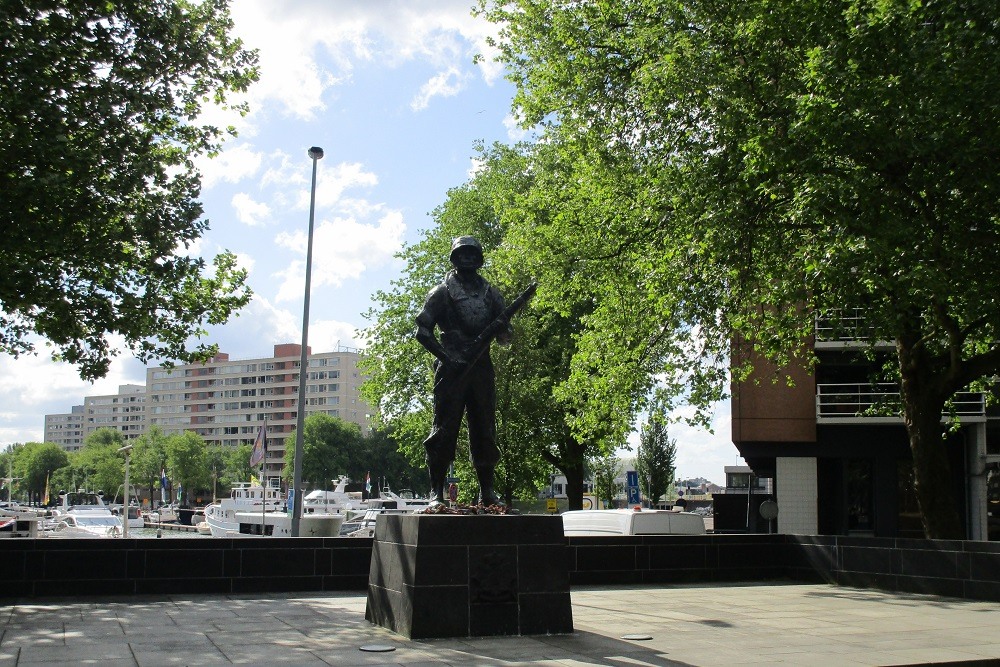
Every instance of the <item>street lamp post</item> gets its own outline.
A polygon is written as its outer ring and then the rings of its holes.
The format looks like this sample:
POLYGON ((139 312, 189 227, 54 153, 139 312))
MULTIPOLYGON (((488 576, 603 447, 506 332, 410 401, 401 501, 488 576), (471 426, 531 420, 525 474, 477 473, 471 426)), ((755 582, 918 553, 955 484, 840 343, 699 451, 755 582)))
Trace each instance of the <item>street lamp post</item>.
POLYGON ((125 461, 124 495, 122 515, 123 517, 123 530, 122 534, 124 538, 128 538, 129 518, 128 514, 129 506, 129 482, 130 460, 130 455, 133 445, 127 445, 118 449, 118 451, 124 453, 125 461))
POLYGON ((323 158, 324 153, 321 147, 311 147, 308 151, 308 155, 312 160, 312 174, 306 260, 302 331, 297 406, 296 437, 295 443, 293 483, 294 497, 291 526, 291 537, 299 537, 302 509, 302 490, 303 436, 306 405, 306 395, 308 329, 314 221, 317 168, 318 160, 323 158))

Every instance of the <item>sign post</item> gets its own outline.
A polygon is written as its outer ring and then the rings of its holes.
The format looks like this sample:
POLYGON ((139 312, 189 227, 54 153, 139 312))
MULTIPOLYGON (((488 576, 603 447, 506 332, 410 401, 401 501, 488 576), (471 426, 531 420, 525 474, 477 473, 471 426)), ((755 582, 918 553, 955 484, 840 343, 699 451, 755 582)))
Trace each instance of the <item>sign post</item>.
POLYGON ((629 505, 641 504, 641 496, 638 483, 638 476, 637 471, 633 470, 626 471, 626 481, 627 501, 629 505))

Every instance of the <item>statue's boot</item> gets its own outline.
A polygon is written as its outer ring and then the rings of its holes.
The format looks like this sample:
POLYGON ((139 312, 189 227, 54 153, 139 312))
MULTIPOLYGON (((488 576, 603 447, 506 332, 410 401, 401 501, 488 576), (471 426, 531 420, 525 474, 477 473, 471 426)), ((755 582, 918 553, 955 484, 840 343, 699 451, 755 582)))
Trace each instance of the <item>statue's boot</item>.
POLYGON ((496 494, 494 488, 494 469, 491 467, 478 467, 476 470, 480 488, 480 502, 483 506, 488 507, 492 505, 502 505, 502 503, 496 494))
POLYGON ((441 504, 448 505, 449 499, 445 492, 445 484, 447 473, 447 467, 438 467, 429 467, 429 471, 431 486, 430 504, 441 504))

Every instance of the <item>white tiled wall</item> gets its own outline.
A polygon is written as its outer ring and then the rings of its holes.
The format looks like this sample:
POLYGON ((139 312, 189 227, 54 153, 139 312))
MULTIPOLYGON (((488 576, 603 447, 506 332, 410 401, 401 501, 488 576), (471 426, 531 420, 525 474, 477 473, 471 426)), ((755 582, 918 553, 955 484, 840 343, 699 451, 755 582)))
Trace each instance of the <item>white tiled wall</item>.
POLYGON ((818 529, 817 506, 817 468, 816 459, 811 457, 777 457, 776 462, 776 492, 779 511, 777 522, 779 532, 785 534, 816 534, 818 529))

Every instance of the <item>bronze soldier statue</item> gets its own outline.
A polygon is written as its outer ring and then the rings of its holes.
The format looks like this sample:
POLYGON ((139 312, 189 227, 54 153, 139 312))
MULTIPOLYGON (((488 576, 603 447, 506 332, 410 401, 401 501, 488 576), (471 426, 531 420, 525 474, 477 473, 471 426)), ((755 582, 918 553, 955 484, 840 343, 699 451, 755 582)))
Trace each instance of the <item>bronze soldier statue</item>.
POLYGON ((467 416, 471 455, 480 488, 479 501, 485 506, 498 504, 499 500, 494 490, 494 472, 499 456, 496 440, 495 393, 495 372, 489 352, 490 341, 495 337, 500 344, 508 344, 512 336, 508 310, 499 291, 477 273, 484 263, 482 245, 472 236, 461 236, 453 241, 450 257, 454 269, 448 273, 443 282, 429 292, 424 307, 416 318, 416 338, 435 358, 434 409, 432 431, 424 443, 431 485, 431 500, 438 503, 447 503, 445 484, 448 469, 455 457, 457 440, 463 415, 467 416), (440 340, 433 334, 436 326, 440 331, 440 340))

